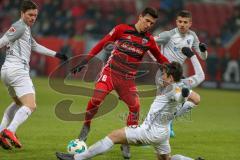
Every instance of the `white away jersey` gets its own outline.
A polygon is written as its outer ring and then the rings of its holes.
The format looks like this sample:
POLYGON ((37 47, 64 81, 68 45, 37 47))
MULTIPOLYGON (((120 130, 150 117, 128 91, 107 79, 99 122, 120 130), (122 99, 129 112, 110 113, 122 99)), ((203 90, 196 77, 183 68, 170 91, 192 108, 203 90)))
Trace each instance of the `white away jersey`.
POLYGON ((32 48, 32 47, 36 46, 36 41, 32 38, 31 31, 30 27, 28 26, 20 19, 12 25, 10 29, 5 33, 5 36, 8 38, 9 42, 6 47, 7 47, 6 54, 6 58, 3 68, 6 67, 17 67, 28 66, 29 64, 32 48))
POLYGON ((192 48, 192 46, 197 53, 202 59, 206 59, 205 55, 202 54, 199 48, 199 40, 195 32, 190 30, 189 32, 183 35, 178 30, 178 28, 174 28, 174 29, 160 33, 159 35, 154 37, 156 42, 159 44, 157 45, 161 45, 161 51, 162 53, 170 62, 175 61, 180 62, 178 63, 183 64, 185 61, 187 57, 181 52, 182 47, 188 47, 192 48))
POLYGON ((162 90, 160 89, 158 90, 158 94, 155 99, 151 106, 147 116, 143 123, 143 125, 147 126, 148 127, 152 127, 154 126, 158 128, 160 126, 167 126, 169 123, 174 117, 174 113, 175 113, 177 109, 177 105, 182 103, 185 99, 181 96, 181 88, 175 83, 162 90))

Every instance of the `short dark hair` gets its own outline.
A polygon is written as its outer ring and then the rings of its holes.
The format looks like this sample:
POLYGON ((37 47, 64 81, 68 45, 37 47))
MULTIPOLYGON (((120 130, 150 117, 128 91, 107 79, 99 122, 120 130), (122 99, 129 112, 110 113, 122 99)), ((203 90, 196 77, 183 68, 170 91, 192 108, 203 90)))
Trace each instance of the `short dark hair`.
POLYGON ((36 9, 39 7, 36 5, 37 4, 30 0, 24 0, 21 4, 21 8, 19 9, 23 12, 27 12, 25 11, 32 9, 36 9))
POLYGON ((180 11, 177 15, 177 18, 178 16, 192 19, 192 15, 190 11, 186 10, 184 10, 180 11))
POLYGON ((154 18, 158 18, 158 12, 155 8, 149 7, 145 8, 142 12, 141 15, 144 16, 148 14, 152 16, 154 18))
POLYGON ((171 74, 175 82, 179 82, 183 75, 183 71, 182 67, 180 63, 176 62, 172 61, 174 62, 168 63, 170 64, 165 64, 163 67, 163 69, 167 70, 166 71, 166 73, 169 77, 171 74))

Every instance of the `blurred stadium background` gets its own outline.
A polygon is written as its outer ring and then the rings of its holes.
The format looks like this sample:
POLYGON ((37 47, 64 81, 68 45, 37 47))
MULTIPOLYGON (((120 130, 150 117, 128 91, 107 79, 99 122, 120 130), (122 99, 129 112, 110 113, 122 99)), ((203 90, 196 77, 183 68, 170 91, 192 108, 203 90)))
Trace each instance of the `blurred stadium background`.
MULTIPOLYGON (((240 129, 239 125, 240 103, 239 99, 240 81, 240 0, 195 0, 33 0, 39 5, 40 9, 39 16, 36 23, 33 28, 33 34, 39 43, 57 51, 62 51, 70 57, 79 55, 86 54, 96 42, 111 30, 116 25, 120 23, 134 23, 139 12, 147 6, 152 6, 158 8, 160 13, 160 18, 152 33, 156 34, 162 31, 171 29, 175 27, 175 15, 179 10, 186 9, 190 10, 193 15, 193 23, 192 30, 195 30, 201 41, 207 43, 209 56, 206 61, 201 61, 206 74, 206 80, 197 91, 202 96, 201 109, 197 109, 193 114, 194 121, 187 123, 177 122, 176 129, 177 137, 172 140, 173 153, 181 153, 192 156, 201 155, 205 156, 207 160, 213 160, 240 159, 239 149, 240 141, 239 133, 240 129), (204 88, 212 88, 211 90, 204 88)), ((54 91, 49 86, 47 78, 50 73, 61 63, 58 60, 38 54, 33 53, 31 60, 31 74, 35 84, 37 95, 37 99, 39 108, 29 121, 21 127, 18 134, 22 140, 24 145, 24 149, 16 152, 14 151, 8 152, 0 149, 0 160, 55 159, 53 154, 56 150, 60 150, 64 151, 66 145, 69 140, 75 138, 79 131, 80 127, 79 122, 67 122, 59 121, 54 114, 54 105, 60 100, 67 96, 54 91)), ((116 115, 119 116, 119 113, 126 113, 126 107, 117 107, 113 112, 94 122, 93 127, 94 129, 89 138, 88 143, 91 144, 113 129, 124 126, 124 121, 115 121, 116 115)), ((19 19, 19 12, 20 0, 0 0, 0 36, 11 26, 11 23, 19 19)), ((154 159, 153 151, 147 148, 133 148, 134 159, 154 159)), ((5 108, 11 101, 2 83, 0 83, 0 114, 1 116, 5 108)), ((84 111, 88 98, 84 97, 80 98, 76 96, 68 96, 74 100, 73 111, 78 111, 81 105, 81 111, 84 111)), ((101 63, 99 61, 88 69, 88 73, 84 80, 92 82, 96 77, 99 72, 100 67, 95 67, 101 63)), ((121 159, 119 152, 119 148, 114 148, 113 152, 95 159, 121 159)), ((141 99, 142 112, 147 113, 148 107, 154 97, 141 99)), ((110 51, 103 51, 98 57, 103 61, 105 61, 110 51)), ((186 75, 194 73, 192 68, 188 62, 185 67, 186 75)), ((0 66, 4 61, 4 47, 0 51, 0 66)), ((150 84, 151 80, 147 78, 139 80, 143 84, 150 84)), ((68 70, 65 68, 58 76, 63 77, 68 70)), ((146 56, 144 60, 149 61, 150 57, 146 56)), ((79 81, 74 81, 73 84, 79 84, 79 81)), ((121 101, 118 105, 125 106, 121 101)), ((72 64, 66 67, 71 68, 72 64)))
MULTIPOLYGON (((160 18, 152 33, 156 34, 161 31, 168 30, 175 27, 175 16, 178 11, 183 9, 187 9, 191 11, 193 15, 193 24, 192 29, 196 31, 201 41, 207 43, 209 47, 209 57, 206 62, 201 62, 207 75, 207 80, 201 86, 210 87, 223 87, 235 89, 240 89, 240 68, 240 30, 240 0, 200 0, 198 1, 190 0, 102 0, 35 0, 41 10, 37 21, 33 29, 33 35, 37 38, 38 42, 52 49, 66 53, 69 57, 87 53, 93 45, 116 25, 120 23, 134 23, 139 12, 146 6, 152 6, 158 8, 160 12, 160 18), (221 83, 223 82, 232 82, 230 83, 221 83)), ((21 1, 17 0, 3 0, 0 4, 0 34, 5 32, 11 24, 19 18, 19 13, 18 8, 21 1)), ((32 69, 32 74, 38 76, 47 76, 59 63, 57 60, 37 54, 33 54, 31 63, 32 69)), ((4 54, 0 54, 0 64, 4 61, 4 54)), ((186 73, 192 74, 191 66, 186 73)), ((101 57, 105 60, 104 53, 101 57)), ((145 59, 149 58, 146 55, 145 59)))

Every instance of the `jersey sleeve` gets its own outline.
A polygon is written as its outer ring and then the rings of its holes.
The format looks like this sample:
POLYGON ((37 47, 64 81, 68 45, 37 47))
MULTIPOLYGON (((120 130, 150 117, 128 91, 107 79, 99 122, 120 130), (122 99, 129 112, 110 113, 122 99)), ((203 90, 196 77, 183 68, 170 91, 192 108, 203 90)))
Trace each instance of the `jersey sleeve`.
POLYGON ((20 38, 24 33, 25 31, 25 26, 21 24, 17 23, 18 24, 13 24, 10 28, 5 34, 5 35, 11 43, 12 42, 13 42, 20 38))
POLYGON ((149 49, 152 54, 156 59, 158 63, 162 64, 163 63, 169 63, 168 59, 161 53, 159 48, 153 37, 150 37, 151 43, 150 47, 149 49))
POLYGON ((89 60, 96 55, 106 46, 111 42, 115 42, 119 37, 119 36, 121 33, 123 26, 121 25, 119 25, 115 27, 102 39, 91 49, 88 55, 87 60, 89 60))
POLYGON ((195 55, 191 57, 191 62, 193 66, 195 74, 194 75, 187 78, 181 80, 183 84, 189 88, 192 88, 197 86, 202 82, 204 81, 205 77, 205 75, 202 69, 201 65, 198 60, 196 56, 197 55, 195 55))
POLYGON ((200 41, 199 41, 198 37, 195 32, 191 31, 192 36, 193 34, 194 39, 193 43, 193 47, 196 52, 202 60, 206 60, 207 59, 207 55, 208 55, 207 51, 203 52, 200 51, 199 46, 200 41))
POLYGON ((56 52, 41 45, 36 42, 34 38, 31 38, 32 48, 32 50, 41 54, 54 57, 56 54, 56 52))
POLYGON ((0 48, 1 48, 5 46, 9 43, 9 40, 5 34, 0 40, 0 48))
POLYGON ((162 45, 168 43, 172 35, 173 36, 175 33, 174 28, 173 30, 161 32, 159 35, 155 36, 154 37, 154 38, 158 45, 162 45))

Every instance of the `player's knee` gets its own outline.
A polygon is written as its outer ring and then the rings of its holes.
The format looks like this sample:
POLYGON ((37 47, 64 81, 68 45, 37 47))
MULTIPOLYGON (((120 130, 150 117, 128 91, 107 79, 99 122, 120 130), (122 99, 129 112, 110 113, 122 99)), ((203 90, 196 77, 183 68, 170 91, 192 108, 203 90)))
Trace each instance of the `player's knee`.
POLYGON ((126 137, 125 130, 124 128, 116 130, 112 131, 109 135, 108 133, 108 136, 112 141, 114 144, 119 144, 119 143, 123 144, 127 143, 126 137))
POLYGON ((108 137, 114 142, 112 143, 117 143, 118 141, 118 131, 116 130, 114 131, 112 131, 109 135, 108 133, 108 137))
POLYGON ((37 107, 36 103, 28 105, 25 106, 29 107, 32 112, 36 111, 37 107))
POLYGON ((195 92, 191 92, 190 97, 189 95, 188 100, 192 101, 194 104, 198 105, 199 104, 201 99, 200 100, 200 95, 199 94, 195 92))

